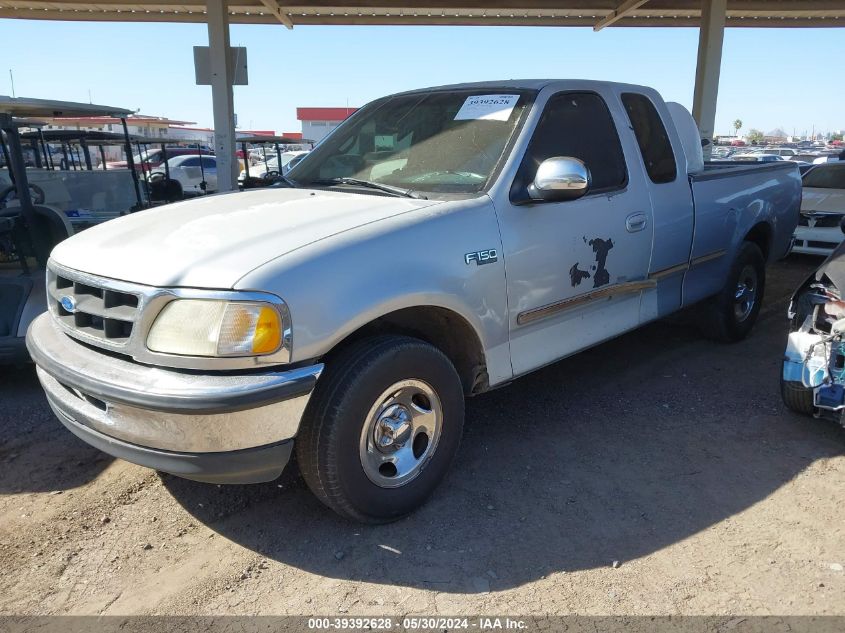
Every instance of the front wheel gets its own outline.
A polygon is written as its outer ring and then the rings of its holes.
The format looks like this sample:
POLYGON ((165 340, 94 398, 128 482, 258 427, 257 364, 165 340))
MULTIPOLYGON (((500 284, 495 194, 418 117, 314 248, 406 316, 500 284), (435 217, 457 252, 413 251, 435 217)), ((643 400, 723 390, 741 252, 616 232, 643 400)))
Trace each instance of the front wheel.
POLYGON ((461 381, 453 365, 442 352, 430 344, 410 337, 389 335, 366 339, 352 345, 327 363, 327 369, 317 386, 307 409, 296 442, 297 460, 307 485, 323 503, 345 517, 368 523, 382 523, 398 519, 420 506, 445 476, 457 452, 463 429, 464 403, 461 381))
POLYGON ((759 246, 750 242, 743 242, 730 270, 726 284, 720 292, 702 305, 699 314, 699 324, 706 335, 712 339, 724 342, 737 342, 748 336, 758 316, 762 304, 765 287, 765 260, 759 246))

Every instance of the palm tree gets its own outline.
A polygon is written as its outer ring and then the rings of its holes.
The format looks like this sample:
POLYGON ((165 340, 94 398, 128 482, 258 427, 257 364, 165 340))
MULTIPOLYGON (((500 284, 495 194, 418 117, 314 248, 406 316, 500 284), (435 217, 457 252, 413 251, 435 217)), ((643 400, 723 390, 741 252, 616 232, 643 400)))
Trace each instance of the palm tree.
POLYGON ((743 124, 742 120, 738 119, 736 119, 733 123, 733 125, 735 129, 736 136, 738 136, 739 130, 742 128, 743 124))

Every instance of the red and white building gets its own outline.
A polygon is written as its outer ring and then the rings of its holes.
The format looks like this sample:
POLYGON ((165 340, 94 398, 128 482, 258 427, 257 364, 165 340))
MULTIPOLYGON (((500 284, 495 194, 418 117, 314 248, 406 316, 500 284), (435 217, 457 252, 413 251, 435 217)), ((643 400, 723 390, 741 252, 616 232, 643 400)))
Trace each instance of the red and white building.
POLYGON ((343 107, 297 107, 297 118, 302 124, 302 136, 316 143, 320 141, 349 116, 357 110, 357 108, 343 107))

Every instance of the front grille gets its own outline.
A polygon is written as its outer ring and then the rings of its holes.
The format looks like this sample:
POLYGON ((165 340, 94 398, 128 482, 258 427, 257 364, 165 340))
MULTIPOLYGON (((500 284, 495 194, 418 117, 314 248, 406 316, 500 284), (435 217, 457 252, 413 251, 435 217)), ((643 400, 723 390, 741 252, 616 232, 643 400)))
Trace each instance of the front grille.
POLYGON ((107 279, 86 275, 77 277, 73 274, 52 269, 48 269, 47 283, 48 299, 51 312, 58 322, 73 333, 81 334, 84 338, 104 340, 115 346, 125 345, 129 340, 139 313, 139 294, 125 291, 125 284, 107 279))
POLYGON ((802 212, 799 217, 798 225, 808 227, 811 225, 810 220, 813 219, 815 228, 839 228, 843 215, 834 213, 826 214, 817 214, 802 212))
POLYGON ((47 267, 47 290, 49 311, 55 324, 65 333, 85 345, 148 365, 180 369, 207 369, 218 370, 253 369, 261 365, 283 365, 290 361, 289 335, 290 319, 287 307, 277 296, 266 293, 246 291, 159 287, 112 279, 70 269, 50 260, 47 267), (178 299, 261 302, 275 305, 282 315, 286 336, 284 345, 275 353, 262 356, 248 356, 223 358, 180 355, 154 352, 146 347, 146 339, 149 331, 158 316, 168 303, 178 299))

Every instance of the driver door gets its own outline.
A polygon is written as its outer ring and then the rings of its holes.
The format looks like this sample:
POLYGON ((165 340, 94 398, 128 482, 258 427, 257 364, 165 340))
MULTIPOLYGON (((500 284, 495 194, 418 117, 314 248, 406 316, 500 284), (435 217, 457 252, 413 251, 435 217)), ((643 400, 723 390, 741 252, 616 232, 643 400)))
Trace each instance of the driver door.
POLYGON ((512 362, 515 375, 520 375, 639 325, 640 296, 647 279, 652 243, 651 204, 641 171, 629 172, 615 122, 605 100, 595 92, 561 92, 549 98, 505 204, 497 204, 502 235, 507 279, 512 362), (571 156, 583 161, 591 173, 591 186, 584 197, 562 202, 541 202, 528 199, 526 192, 542 160, 556 156, 571 156))

